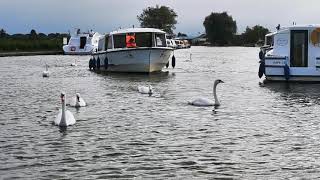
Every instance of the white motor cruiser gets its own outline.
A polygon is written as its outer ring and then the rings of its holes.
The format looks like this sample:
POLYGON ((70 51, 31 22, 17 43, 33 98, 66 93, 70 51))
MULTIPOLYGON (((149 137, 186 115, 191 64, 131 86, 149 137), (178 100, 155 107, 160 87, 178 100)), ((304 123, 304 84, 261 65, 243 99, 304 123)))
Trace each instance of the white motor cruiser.
MULTIPOLYGON (((103 47, 101 47, 101 50, 93 54, 89 62, 89 68, 91 69, 108 71, 113 72, 154 72, 161 71, 164 66, 168 63, 171 56, 173 52, 173 48, 167 46, 166 40, 166 36, 165 32, 158 29, 150 28, 129 28, 127 29, 122 29, 112 32, 105 37, 105 42, 103 47)), ((176 63, 173 61, 173 65, 176 63)), ((174 56, 173 59, 175 61, 174 56)))
POLYGON ((86 55, 91 54, 94 52, 98 51, 99 40, 101 43, 101 41, 104 37, 104 36, 96 32, 92 32, 92 31, 85 33, 81 33, 79 28, 77 31, 74 35, 73 34, 69 40, 68 44, 63 46, 63 48, 64 54, 75 55, 86 55))
POLYGON ((265 74, 267 80, 274 81, 320 81, 320 25, 295 25, 288 27, 280 28, 280 24, 275 32, 265 35, 265 45, 261 49, 259 56, 261 60, 260 62, 259 75, 260 79, 265 74))

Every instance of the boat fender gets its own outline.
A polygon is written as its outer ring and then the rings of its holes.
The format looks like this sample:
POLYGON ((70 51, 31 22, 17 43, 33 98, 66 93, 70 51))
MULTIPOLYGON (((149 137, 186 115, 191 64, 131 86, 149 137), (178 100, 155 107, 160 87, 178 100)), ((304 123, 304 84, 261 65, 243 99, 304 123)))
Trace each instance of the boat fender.
POLYGON ((91 70, 93 68, 92 63, 93 63, 93 59, 91 58, 90 57, 89 64, 89 69, 91 70))
POLYGON ((284 75, 286 80, 288 81, 290 77, 290 69, 287 63, 286 63, 284 67, 284 75))
POLYGON ((259 59, 262 60, 264 59, 264 52, 261 50, 260 49, 259 55, 259 59))
POLYGON ((172 57, 172 65, 173 69, 175 66, 175 62, 176 60, 174 54, 172 57))
POLYGON ((98 56, 97 63, 97 68, 99 71, 100 67, 100 58, 98 56))
POLYGON ((94 57, 93 60, 92 67, 94 71, 96 67, 96 59, 94 57))
POLYGON ((265 63, 266 62, 262 61, 260 63, 258 75, 260 79, 263 75, 264 73, 265 75, 265 63))
POLYGON ((104 67, 107 71, 108 67, 108 60, 107 55, 104 60, 104 67))

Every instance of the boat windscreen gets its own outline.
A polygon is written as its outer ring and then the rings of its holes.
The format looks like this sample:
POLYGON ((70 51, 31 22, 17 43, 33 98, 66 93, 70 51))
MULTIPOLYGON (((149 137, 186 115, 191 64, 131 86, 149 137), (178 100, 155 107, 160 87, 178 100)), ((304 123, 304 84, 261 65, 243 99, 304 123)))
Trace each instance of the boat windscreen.
POLYGON ((152 33, 138 33, 134 34, 136 35, 136 45, 139 47, 152 47, 152 33))
POLYGON ((121 34, 119 35, 115 35, 113 36, 114 42, 114 48, 125 48, 126 46, 126 36, 125 34, 121 34))
POLYGON ((166 47, 167 46, 166 43, 166 39, 165 34, 157 34, 155 35, 156 45, 158 47, 166 47))

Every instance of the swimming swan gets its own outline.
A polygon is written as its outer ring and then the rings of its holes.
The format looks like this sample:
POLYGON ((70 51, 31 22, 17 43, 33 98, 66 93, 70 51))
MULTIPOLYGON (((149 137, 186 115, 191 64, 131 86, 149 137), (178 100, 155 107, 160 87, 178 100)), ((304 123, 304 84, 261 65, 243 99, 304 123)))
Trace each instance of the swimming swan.
POLYGON ((60 97, 61 97, 62 110, 61 108, 59 111, 59 113, 56 118, 54 122, 55 125, 59 126, 64 127, 75 124, 76 121, 73 115, 70 111, 66 110, 66 104, 65 97, 65 93, 62 92, 60 97))
POLYGON ((74 63, 71 63, 70 66, 77 66, 77 60, 75 59, 74 63))
POLYGON ((77 107, 82 107, 86 106, 86 102, 82 99, 84 98, 81 98, 80 93, 76 93, 76 96, 73 98, 71 104, 70 102, 70 106, 77 107))
POLYGON ((212 99, 203 98, 201 97, 196 99, 192 101, 189 101, 188 104, 196 106, 220 106, 220 103, 217 97, 216 92, 216 88, 219 83, 225 83, 222 80, 218 79, 219 80, 215 80, 213 88, 214 101, 210 100, 212 99))
POLYGON ((50 71, 49 73, 48 66, 46 63, 46 69, 47 70, 43 71, 42 76, 45 77, 49 77, 50 71))
POLYGON ((153 92, 153 89, 151 85, 147 86, 138 86, 138 92, 142 94, 149 94, 149 96, 151 96, 153 92))

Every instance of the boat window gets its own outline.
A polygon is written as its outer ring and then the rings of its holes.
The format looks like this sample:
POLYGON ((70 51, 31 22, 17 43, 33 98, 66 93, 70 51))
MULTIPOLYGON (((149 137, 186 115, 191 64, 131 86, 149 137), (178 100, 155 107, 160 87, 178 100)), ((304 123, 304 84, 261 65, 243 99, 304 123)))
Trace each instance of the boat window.
POLYGON ((139 47, 152 47, 152 33, 137 33, 135 34, 136 40, 136 45, 139 47))
POLYGON ((135 48, 137 46, 136 42, 135 33, 127 33, 126 36, 126 47, 129 48, 135 48))
POLYGON ((86 44, 87 38, 85 37, 80 37, 80 49, 84 49, 84 48, 86 44))
POLYGON ((67 44, 72 45, 78 45, 79 43, 79 39, 74 38, 70 38, 69 43, 67 44))
POLYGON ((166 41, 165 34, 156 34, 155 36, 156 42, 156 46, 159 47, 166 47, 167 45, 166 46, 166 41))
POLYGON ((107 49, 112 49, 112 40, 111 36, 109 36, 108 41, 107 49))
POLYGON ((109 39, 111 39, 109 35, 106 35, 104 41, 104 49, 106 50, 108 46, 109 39))
POLYGON ((272 47, 274 44, 274 36, 266 36, 266 40, 265 45, 268 45, 272 47))
POLYGON ((120 34, 122 35, 115 35, 113 36, 114 40, 114 48, 125 48, 126 46, 126 35, 124 34, 120 34))

